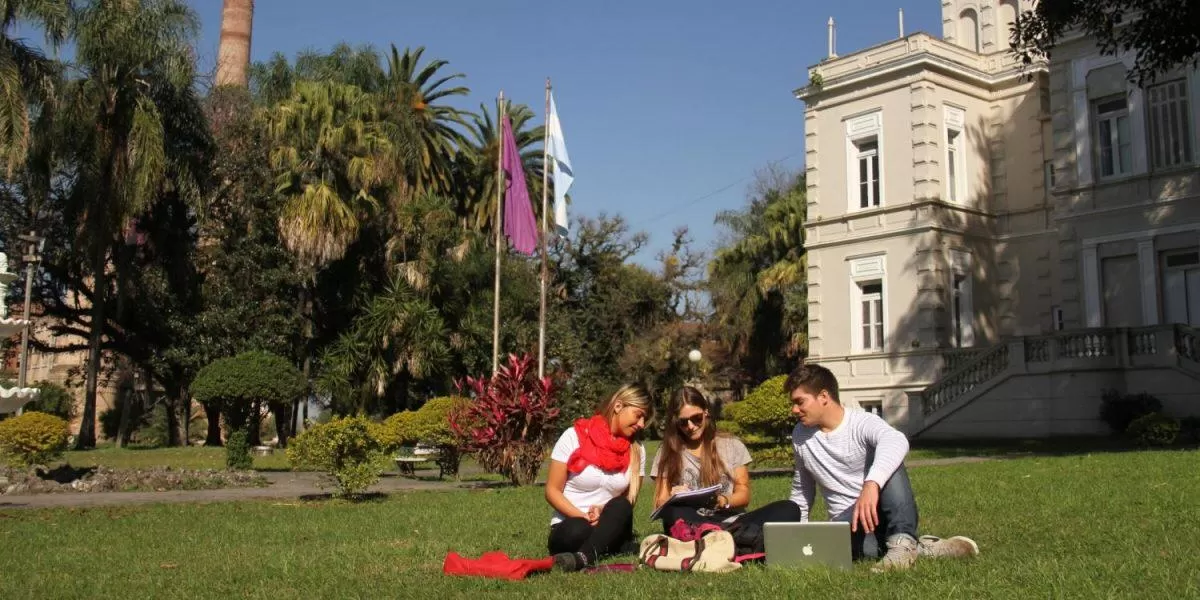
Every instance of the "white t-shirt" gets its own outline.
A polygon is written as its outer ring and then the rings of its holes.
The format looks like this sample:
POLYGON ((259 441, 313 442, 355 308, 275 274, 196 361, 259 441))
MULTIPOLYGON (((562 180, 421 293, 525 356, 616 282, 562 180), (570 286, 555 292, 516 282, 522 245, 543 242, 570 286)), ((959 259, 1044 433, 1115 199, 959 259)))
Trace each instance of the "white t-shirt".
MULTIPOLYGON (((574 506, 586 514, 591 506, 602 505, 621 494, 629 487, 630 482, 627 468, 617 472, 607 472, 589 464, 580 474, 569 473, 564 489, 564 497, 574 506)), ((565 464, 580 445, 578 437, 574 427, 570 427, 562 434, 552 450, 551 459, 565 464)), ((645 474, 646 456, 643 447, 640 452, 639 476, 645 474)), ((556 510, 552 510, 551 526, 560 522, 566 517, 556 510)))

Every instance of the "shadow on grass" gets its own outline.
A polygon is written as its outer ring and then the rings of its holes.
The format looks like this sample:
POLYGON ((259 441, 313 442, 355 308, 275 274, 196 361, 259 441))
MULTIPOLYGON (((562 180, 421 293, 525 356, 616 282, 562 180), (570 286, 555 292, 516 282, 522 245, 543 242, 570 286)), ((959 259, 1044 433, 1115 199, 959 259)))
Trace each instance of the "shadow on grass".
MULTIPOLYGON (((1141 451, 1149 449, 1123 437, 1113 436, 1109 437, 1072 437, 1016 440, 1004 439, 936 442, 925 441, 914 444, 910 453, 922 458, 949 458, 970 456, 989 457, 1062 456, 1102 453, 1119 453, 1141 451)), ((1187 446, 1177 445, 1162 449, 1184 449, 1195 448, 1195 444, 1187 446)))
POLYGON ((336 496, 332 493, 307 494, 299 496, 299 500, 303 502, 341 502, 353 504, 360 504, 384 502, 390 497, 389 494, 381 492, 369 492, 367 493, 349 496, 336 496))

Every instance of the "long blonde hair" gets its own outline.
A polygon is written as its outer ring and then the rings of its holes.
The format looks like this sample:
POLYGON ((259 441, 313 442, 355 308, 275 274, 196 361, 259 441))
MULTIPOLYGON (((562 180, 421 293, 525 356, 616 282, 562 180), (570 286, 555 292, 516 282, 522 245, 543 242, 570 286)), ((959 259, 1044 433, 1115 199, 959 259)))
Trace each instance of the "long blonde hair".
MULTIPOLYGON (((645 419, 649 422, 653 413, 653 403, 649 394, 643 387, 633 384, 627 384, 622 386, 608 399, 601 406, 598 411, 610 424, 616 413, 616 406, 619 402, 624 407, 641 408, 645 413, 645 419)), ((628 473, 630 483, 626 495, 631 504, 635 503, 641 484, 640 464, 644 450, 641 444, 631 440, 630 453, 630 462, 628 473)))

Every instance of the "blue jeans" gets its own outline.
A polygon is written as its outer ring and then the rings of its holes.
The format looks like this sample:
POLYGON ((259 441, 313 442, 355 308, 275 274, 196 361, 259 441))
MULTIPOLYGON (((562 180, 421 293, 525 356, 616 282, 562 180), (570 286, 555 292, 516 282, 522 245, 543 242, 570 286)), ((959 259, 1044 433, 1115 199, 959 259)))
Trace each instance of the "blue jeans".
POLYGON ((916 540, 919 517, 917 506, 911 484, 905 466, 901 465, 881 488, 877 510, 879 522, 873 534, 867 534, 860 525, 851 538, 853 559, 880 558, 887 552, 886 540, 895 535, 908 535, 916 540))

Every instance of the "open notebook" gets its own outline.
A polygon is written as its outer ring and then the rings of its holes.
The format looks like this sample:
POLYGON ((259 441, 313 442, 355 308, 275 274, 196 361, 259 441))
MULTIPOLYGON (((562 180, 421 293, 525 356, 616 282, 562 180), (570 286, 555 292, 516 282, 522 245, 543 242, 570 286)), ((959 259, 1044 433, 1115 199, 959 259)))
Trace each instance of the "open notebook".
POLYGON ((652 512, 649 519, 654 520, 659 518, 661 510, 669 505, 699 507, 708 507, 712 505, 722 488, 721 484, 715 484, 708 487, 690 490, 676 494, 671 497, 659 507, 652 512))

